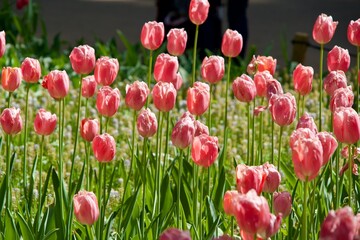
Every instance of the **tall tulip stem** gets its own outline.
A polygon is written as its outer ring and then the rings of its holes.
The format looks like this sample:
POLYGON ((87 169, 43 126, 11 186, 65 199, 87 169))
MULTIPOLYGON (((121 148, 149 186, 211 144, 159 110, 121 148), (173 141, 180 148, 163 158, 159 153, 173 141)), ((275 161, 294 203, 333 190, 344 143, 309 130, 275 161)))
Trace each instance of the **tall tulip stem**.
POLYGON ((348 192, 349 204, 350 208, 353 208, 352 197, 352 193, 353 189, 352 184, 352 170, 353 166, 352 161, 352 146, 350 143, 348 146, 348 164, 349 166, 348 171, 348 175, 349 185, 348 192))
MULTIPOLYGON (((150 50, 149 57, 148 73, 148 85, 149 89, 151 86, 152 74, 152 70, 153 54, 153 50, 150 50)), ((146 109, 149 103, 149 96, 146 101, 146 107, 145 105, 146 109)))
POLYGON ((275 145, 274 138, 274 130, 275 126, 274 121, 271 121, 271 164, 274 164, 274 149, 275 145))
POLYGON ((10 212, 11 210, 11 176, 10 161, 11 135, 7 134, 6 137, 6 188, 7 186, 6 193, 6 207, 10 212))
MULTIPOLYGON (((28 106, 29 94, 30 86, 27 82, 26 84, 26 89, 25 110, 24 137, 24 144, 23 142, 24 147, 23 162, 22 161, 23 169, 23 184, 24 196, 26 200, 27 198, 27 190, 26 192, 27 186, 27 163, 26 159, 27 155, 27 149, 28 131, 28 106)), ((29 209, 30 211, 32 210, 30 209, 29 209)))
POLYGON ((212 96, 213 88, 213 84, 210 84, 210 95, 209 104, 208 117, 208 121, 209 135, 211 135, 212 120, 211 119, 211 106, 212 96))
POLYGON ((10 106, 10 104, 12 93, 13 92, 9 92, 7 103, 7 108, 11 107, 10 106))
POLYGON ((38 193, 39 205, 38 203, 37 223, 40 223, 40 218, 42 210, 42 176, 43 166, 42 159, 43 155, 44 141, 44 135, 42 135, 41 138, 40 150, 39 157, 39 180, 38 193))
MULTIPOLYGON (((251 153, 252 151, 251 161, 251 165, 254 166, 255 164, 255 118, 256 117, 252 116, 252 146, 251 153)), ((255 98, 253 101, 253 108, 252 110, 256 109, 255 108, 256 104, 255 98)))
POLYGON ((280 171, 280 168, 281 154, 282 138, 283 132, 283 126, 280 126, 279 140, 278 153, 278 157, 277 170, 280 171))
POLYGON ((59 101, 59 138, 58 157, 58 170, 60 183, 59 198, 59 203, 61 218, 61 229, 64 234, 65 232, 64 220, 63 201, 63 187, 64 189, 63 182, 63 157, 62 159, 63 153, 63 136, 64 120, 63 122, 64 114, 63 108, 64 106, 63 104, 64 100, 62 99, 60 100, 59 101))
POLYGON ((196 25, 195 36, 194 42, 193 55, 192 73, 191 86, 194 84, 196 77, 196 67, 197 51, 198 34, 199 30, 199 25, 196 25))
MULTIPOLYGON (((259 157, 257 166, 258 165, 259 165, 263 163, 263 150, 262 146, 263 138, 263 113, 260 113, 260 117, 259 119, 260 123, 260 127, 259 131, 260 131, 258 144, 259 152, 259 157)), ((262 97, 261 101, 261 105, 263 105, 263 100, 264 100, 262 97)))
POLYGON ((181 184, 182 174, 183 156, 183 151, 185 150, 180 150, 179 163, 179 171, 178 178, 177 195, 177 228, 180 229, 181 227, 181 217, 180 219, 181 213, 180 202, 181 184))
POLYGON ((247 120, 247 160, 246 164, 249 165, 250 163, 250 134, 251 118, 251 105, 249 101, 247 104, 247 115, 248 113, 247 120))
POLYGON ((142 235, 141 235, 144 240, 145 238, 145 210, 146 192, 146 183, 147 181, 146 176, 146 172, 148 163, 147 152, 147 144, 148 138, 144 138, 143 143, 142 159, 142 163, 144 164, 143 168, 143 172, 142 174, 144 179, 142 185, 143 183, 142 209, 141 228, 142 235))
POLYGON ((319 89, 319 94, 320 92, 319 99, 319 126, 319 132, 323 131, 322 130, 322 114, 323 96, 323 80, 322 76, 323 72, 323 60, 324 50, 324 46, 322 43, 320 46, 320 59, 319 76, 320 80, 319 89))
POLYGON ((359 98, 360 92, 360 83, 359 85, 360 78, 359 80, 360 76, 360 46, 357 46, 357 64, 356 69, 357 67, 357 72, 356 72, 357 74, 355 78, 355 84, 356 82, 355 86, 357 86, 357 92, 356 99, 357 107, 357 111, 359 114, 360 110, 359 98))
POLYGON ((307 236, 307 203, 308 185, 308 179, 306 176, 306 179, 304 183, 304 191, 303 208, 302 220, 301 235, 301 239, 308 239, 307 236))
POLYGON ((336 164, 335 180, 336 182, 336 194, 335 209, 338 209, 340 201, 340 188, 339 184, 340 180, 338 174, 339 176, 340 166, 340 150, 341 148, 340 143, 338 147, 336 150, 336 154, 335 158, 336 164))

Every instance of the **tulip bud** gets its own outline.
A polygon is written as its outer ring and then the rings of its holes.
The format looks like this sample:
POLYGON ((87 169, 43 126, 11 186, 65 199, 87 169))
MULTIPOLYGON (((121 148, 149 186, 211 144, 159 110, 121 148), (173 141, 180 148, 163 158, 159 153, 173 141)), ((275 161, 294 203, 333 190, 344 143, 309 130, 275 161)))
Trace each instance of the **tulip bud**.
POLYGON ((321 132, 317 134, 317 136, 319 139, 322 145, 323 149, 323 166, 326 165, 335 151, 338 145, 337 141, 336 140, 330 133, 326 132, 321 132))
POLYGON ((176 82, 177 77, 177 73, 179 68, 178 58, 175 56, 169 56, 171 55, 164 53, 160 53, 162 54, 159 54, 156 60, 154 67, 154 79, 158 82, 169 82, 173 83, 176 82))
POLYGON ((160 111, 164 112, 168 112, 172 109, 174 108, 176 100, 177 93, 175 88, 174 88, 173 84, 165 82, 158 82, 153 88, 152 92, 154 105, 160 111))
POLYGON ((195 131, 194 118, 189 112, 185 112, 181 118, 175 125, 172 131, 171 138, 172 144, 176 147, 181 149, 185 149, 186 148, 191 144, 194 138, 195 131))
POLYGON ((233 81, 232 86, 233 91, 234 95, 239 101, 244 102, 250 102, 255 98, 256 94, 256 87, 254 81, 248 75, 244 74, 243 74, 239 77, 238 77, 233 81))
POLYGON ((143 25, 140 38, 142 43, 143 47, 149 50, 154 50, 158 49, 161 45, 164 39, 165 32, 164 29, 164 25, 162 22, 150 21, 143 25))
POLYGON ((92 148, 96 159, 100 162, 109 162, 113 160, 115 156, 116 152, 116 144, 114 138, 110 135, 106 133, 103 134, 99 135, 98 135, 94 137, 92 144, 92 148))
POLYGON ((184 29, 172 28, 174 29, 170 29, 169 33, 167 35, 167 49, 170 54, 175 56, 179 56, 183 54, 186 48, 187 41, 188 35, 187 37, 187 33, 184 29))
POLYGON ((44 109, 40 109, 37 113, 34 122, 34 128, 35 132, 39 135, 49 135, 54 132, 56 126, 57 120, 57 116, 54 114, 52 114, 44 109))
POLYGON ((348 50, 337 46, 334 46, 334 48, 332 50, 328 52, 327 59, 327 64, 329 72, 332 71, 341 70, 345 72, 349 69, 350 63, 350 56, 348 50))
POLYGON ((191 150, 191 155, 193 160, 197 165, 205 167, 209 167, 214 163, 218 156, 218 141, 217 137, 209 136, 205 134, 200 135, 194 138, 191 150))
POLYGON ((157 120, 155 115, 149 108, 141 110, 141 111, 137 119, 137 128, 139 133, 142 137, 147 138, 152 137, 157 131, 158 123, 157 125, 157 120))
POLYGON ((82 80, 82 96, 85 98, 92 98, 90 97, 94 96, 97 86, 97 83, 95 79, 94 75, 89 75, 91 76, 84 77, 82 80))
POLYGON ((355 21, 351 20, 348 26, 347 32, 347 36, 348 40, 352 45, 360 47, 360 18, 355 21))
POLYGON ((272 193, 276 191, 279 186, 281 182, 281 176, 273 164, 266 163, 263 165, 264 171, 265 171, 267 176, 266 175, 265 181, 263 187, 263 192, 272 193))
POLYGON ((200 120, 195 120, 195 132, 194 137, 198 136, 202 134, 210 135, 209 134, 209 130, 207 126, 199 121, 200 120))
POLYGON ((96 82, 100 85, 106 86, 110 86, 114 81, 115 80, 119 70, 119 63, 117 59, 113 58, 105 57, 100 57, 96 62, 95 66, 94 75, 96 82))
POLYGON ((186 231, 180 230, 176 228, 168 228, 160 235, 159 240, 191 240, 191 239, 189 231, 186 231))
POLYGON ((292 208, 292 200, 291 195, 289 192, 285 191, 283 192, 274 192, 273 197, 273 203, 274 213, 277 215, 281 213, 284 218, 290 215, 292 208))
POLYGON ((53 70, 45 76, 42 82, 42 86, 47 89, 51 97, 57 100, 65 98, 69 91, 69 85, 70 83, 69 78, 66 72, 65 71, 53 70))
POLYGON ((201 82, 195 82, 193 87, 190 87, 187 92, 187 105, 188 111, 192 114, 196 116, 199 116, 206 112, 210 104, 210 89, 208 84, 201 82))
POLYGON ((1 84, 4 89, 5 90, 9 92, 14 92, 20 85, 22 78, 22 76, 21 69, 16 67, 4 67, 2 70, 1 84))
POLYGON ((257 72, 254 76, 254 81, 256 88, 256 92, 257 96, 262 97, 266 97, 267 95, 267 85, 269 81, 273 79, 273 76, 268 72, 270 71, 264 71, 260 72, 257 72))
POLYGON ((307 113, 305 112, 300 118, 297 124, 296 129, 303 128, 307 128, 309 129, 316 134, 318 132, 317 127, 315 123, 313 118, 307 113))
POLYGON ((99 134, 100 129, 100 125, 98 120, 97 119, 93 119, 85 118, 86 119, 82 119, 80 127, 80 133, 82 137, 85 141, 90 142, 99 134))
POLYGON ((240 53, 242 49, 243 45, 243 40, 242 35, 235 30, 227 29, 224 34, 222 40, 221 50, 224 56, 229 57, 233 57, 231 58, 237 57, 240 53))
POLYGON ((88 192, 84 190, 82 190, 75 194, 73 198, 74 212, 74 214, 79 223, 89 225, 93 225, 97 220, 99 216, 99 209, 98 202, 96 196, 93 192, 88 192))
POLYGON ((18 133, 22 130, 22 119, 20 113, 20 109, 16 108, 8 108, 4 109, 0 117, 0 122, 3 130, 6 134, 10 135, 14 135, 18 133))
POLYGON ((96 101, 96 107, 97 109, 100 114, 107 117, 111 117, 115 115, 118 109, 120 102, 120 92, 117 88, 113 89, 109 86, 105 86, 100 89, 99 89, 96 101))
POLYGON ((286 126, 291 124, 294 120, 296 116, 296 104, 295 97, 289 93, 285 94, 279 94, 273 95, 270 99, 269 103, 270 107, 270 111, 272 116, 273 121, 279 125, 280 126, 286 126))
POLYGON ((144 82, 136 81, 130 85, 126 85, 126 92, 125 103, 128 107, 137 111, 141 109, 145 104, 149 93, 150 93, 150 91, 146 83, 144 82))
POLYGON ((347 87, 347 81, 346 76, 344 72, 340 70, 336 70, 338 71, 331 71, 324 79, 324 88, 328 95, 332 96, 335 90, 339 88, 343 88, 347 87))
POLYGON ((83 45, 76 47, 71 51, 70 56, 69 56, 72 67, 75 72, 79 74, 88 74, 92 72, 95 66, 95 50, 91 47, 87 45, 83 45))
POLYGON ((204 80, 211 84, 214 84, 222 80, 225 71, 224 58, 220 56, 212 56, 208 57, 204 57, 201 67, 201 75, 204 80))
POLYGON ((209 0, 191 0, 189 8, 189 17, 191 22, 196 25, 200 25, 204 23, 206 20, 207 19, 210 5, 208 1, 209 0))
POLYGON ((360 138, 360 121, 358 113, 353 109, 349 107, 339 107, 334 111, 333 116, 333 124, 334 134, 339 142, 347 144, 355 144, 360 138))
POLYGON ((16 3, 16 7, 18 10, 22 10, 21 9, 29 4, 29 0, 17 0, 16 3))
POLYGON ((6 48, 6 37, 5 37, 6 35, 4 31, 1 31, 0 34, 0 58, 4 55, 6 48))
POLYGON ((280 82, 275 79, 270 79, 272 80, 267 81, 267 90, 266 96, 268 100, 274 95, 279 94, 283 94, 283 89, 280 82))
POLYGON ((29 58, 25 58, 21 65, 21 68, 22 76, 25 82, 32 83, 37 83, 39 80, 41 76, 41 67, 39 62, 37 59, 29 58))
POLYGON ((330 109, 333 113, 337 108, 342 107, 352 107, 354 100, 354 95, 350 85, 346 88, 340 88, 334 91, 333 95, 331 96, 330 103, 330 109))
POLYGON ((304 96, 310 93, 312 89, 312 84, 314 71, 312 67, 308 66, 303 66, 302 64, 298 64, 293 73, 293 79, 294 87, 296 92, 300 93, 300 95, 304 96))
POLYGON ((298 129, 294 130, 290 137, 290 141, 289 144, 291 149, 293 149, 297 141, 302 139, 303 138, 307 138, 311 139, 312 138, 316 138, 317 136, 316 137, 317 132, 315 132, 309 128, 296 128, 298 129))
POLYGON ((327 16, 326 14, 323 14, 319 15, 313 27, 312 36, 313 34, 313 39, 319 44, 325 44, 331 41, 332 38, 335 32, 338 22, 334 22, 332 16, 327 16))

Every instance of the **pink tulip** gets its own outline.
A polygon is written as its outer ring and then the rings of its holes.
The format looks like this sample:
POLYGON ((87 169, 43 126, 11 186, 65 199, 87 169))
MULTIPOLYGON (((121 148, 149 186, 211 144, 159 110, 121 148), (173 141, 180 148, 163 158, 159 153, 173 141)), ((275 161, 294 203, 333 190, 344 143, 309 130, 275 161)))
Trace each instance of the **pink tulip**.
POLYGON ((175 82, 172 82, 172 83, 177 91, 181 88, 183 81, 182 77, 180 73, 177 73, 177 77, 175 82))
POLYGON ((211 84, 214 84, 222 80, 225 71, 224 58, 220 56, 216 56, 212 55, 214 56, 206 57, 204 58, 201 67, 201 75, 204 80, 211 84))
POLYGON ((227 29, 224 34, 222 40, 221 50, 224 56, 229 57, 233 57, 231 58, 237 57, 240 53, 242 49, 243 45, 243 40, 242 35, 235 30, 227 29))
POLYGON ((138 111, 145 105, 148 95, 150 91, 146 83, 144 82, 136 81, 130 85, 126 85, 126 93, 125 102, 128 107, 137 111, 138 111))
POLYGON ((6 35, 4 31, 0 31, 0 58, 4 55, 6 48, 6 35))
POLYGON ((68 76, 66 72, 65 71, 53 70, 45 76, 42 82, 42 86, 47 89, 51 97, 57 100, 65 98, 69 91, 69 87, 70 81, 68 76))
POLYGON ((239 101, 244 102, 250 102, 255 98, 256 94, 256 87, 254 81, 248 75, 244 74, 240 75, 242 76, 236 78, 233 82, 232 85, 232 89, 235 96, 239 101))
POLYGON ((88 74, 92 72, 95 66, 95 50, 91 47, 87 45, 81 45, 72 49, 70 56, 69 56, 72 67, 75 72, 79 74, 88 74))
POLYGON ((162 54, 159 54, 156 60, 154 67, 154 79, 158 82, 168 82, 173 83, 174 87, 175 87, 175 83, 177 79, 177 74, 179 67, 178 58, 165 53, 160 53, 162 54))
POLYGON ((40 64, 38 60, 33 58, 27 58, 29 57, 25 58, 21 65, 21 68, 22 76, 25 82, 32 83, 37 83, 39 80, 41 76, 41 68, 40 64))
POLYGON ((214 163, 218 156, 218 141, 217 137, 209 136, 205 134, 203 134, 194 138, 191 150, 191 155, 193 160, 197 165, 205 167, 209 167, 214 163))
POLYGON ((207 19, 210 5, 208 1, 209 0, 191 0, 189 8, 189 18, 192 23, 196 25, 200 25, 203 24, 206 20, 207 19))
POLYGON ((299 93, 300 95, 304 96, 310 93, 312 89, 312 84, 314 71, 312 67, 308 66, 303 66, 302 64, 298 64, 294 71, 293 72, 293 80, 295 91, 299 93))
POLYGON ((194 118, 189 112, 185 112, 181 118, 175 125, 172 131, 171 138, 172 144, 176 147, 182 149, 184 149, 188 147, 192 142, 194 138, 195 130, 194 118))
POLYGON ((188 111, 192 114, 196 116, 200 116, 206 112, 210 104, 210 89, 208 84, 207 83, 199 82, 195 82, 193 86, 188 89, 187 94, 187 105, 188 111))
POLYGON ((274 95, 279 94, 283 94, 283 89, 281 83, 275 79, 272 79, 267 81, 267 90, 266 96, 268 100, 274 95))
POLYGON ((319 139, 322 145, 323 149, 323 166, 325 166, 328 162, 335 151, 338 145, 337 140, 328 132, 321 132, 317 134, 317 136, 319 139))
POLYGON ((315 123, 313 118, 307 113, 305 112, 300 118, 297 124, 296 129, 303 128, 307 128, 309 129, 316 134, 318 132, 317 127, 315 123))
POLYGON ((159 240, 191 240, 190 233, 189 231, 186 231, 175 228, 168 228, 160 235, 159 240))
POLYGON ((85 141, 90 142, 99 134, 100 129, 100 125, 98 120, 96 119, 84 118, 86 119, 82 119, 80 127, 80 133, 82 137, 85 141))
POLYGON ((285 191, 283 192, 274 192, 273 197, 273 203, 274 213, 277 215, 281 213, 283 217, 284 218, 290 215, 292 208, 292 200, 291 195, 289 192, 285 191))
POLYGON ((150 109, 147 108, 142 110, 138 116, 137 121, 137 129, 139 133, 142 137, 147 138, 152 137, 157 131, 158 124, 157 123, 157 119, 155 115, 150 109))
POLYGON ((161 45, 164 39, 165 32, 164 28, 164 24, 162 22, 150 21, 143 25, 140 38, 142 43, 143 47, 149 50, 154 50, 158 49, 161 45))
POLYGON ((341 70, 345 72, 349 69, 350 63, 350 56, 348 50, 337 46, 333 46, 335 47, 330 51, 328 53, 327 58, 327 62, 328 70, 331 71, 341 70))
POLYGON ((255 108, 253 112, 254 116, 256 117, 260 115, 261 113, 267 110, 267 106, 259 106, 255 107, 255 108))
POLYGON ((351 208, 347 206, 343 207, 345 208, 341 208, 335 211, 331 210, 328 214, 321 226, 320 235, 320 240, 335 240, 339 239, 344 240, 351 240, 356 239, 358 233, 357 230, 357 224, 356 219, 351 208))
POLYGON ((240 193, 245 194, 252 189, 256 191, 258 195, 260 195, 262 191, 267 177, 267 173, 262 166, 247 166, 244 164, 239 164, 236 168, 236 177, 237 189, 240 193))
POLYGON ((176 100, 177 93, 175 88, 174 88, 173 84, 165 82, 158 82, 153 88, 152 92, 154 105, 160 111, 164 112, 168 112, 172 109, 174 108, 176 100))
POLYGON ((4 67, 2 70, 1 82, 3 89, 9 92, 14 92, 20 85, 22 78, 22 76, 21 69, 16 67, 4 67))
POLYGON ((263 234, 264 239, 268 239, 272 237, 279 231, 281 224, 282 218, 282 214, 280 214, 276 216, 274 214, 270 214, 270 219, 269 224, 265 232, 265 234, 263 234))
POLYGON ((183 28, 179 29, 177 28, 173 28, 172 30, 171 28, 167 35, 167 50, 171 55, 178 56, 182 55, 186 49, 187 39, 188 38, 187 33, 183 28))
POLYGON ((336 138, 339 142, 347 144, 355 144, 360 138, 360 121, 358 113, 353 109, 349 107, 343 108, 345 107, 338 107, 333 114, 333 127, 336 138))
POLYGON ((348 40, 352 45, 357 46, 359 47, 360 45, 360 18, 355 21, 351 20, 348 26, 347 32, 347 36, 348 40))
POLYGON ((107 117, 111 117, 115 115, 119 107, 120 101, 120 92, 117 88, 113 89, 112 88, 108 86, 103 86, 105 87, 100 88, 97 95, 96 103, 96 107, 99 113, 102 115, 107 117))
POLYGON ((97 83, 95 79, 94 75, 89 75, 89 76, 82 78, 82 96, 85 98, 90 98, 94 96, 97 87, 97 83))
POLYGON ((238 203, 240 195, 240 193, 239 192, 235 190, 230 190, 232 191, 226 191, 223 200, 223 204, 224 212, 228 215, 235 216, 236 213, 239 206, 238 203))
POLYGON ((96 82, 100 85, 106 86, 110 86, 114 81, 115 80, 119 70, 119 63, 117 59, 113 58, 105 57, 100 57, 96 62, 95 66, 94 75, 96 82))
POLYGON ((106 133, 103 134, 95 136, 92 143, 92 147, 94 154, 95 158, 100 162, 109 162, 113 160, 115 156, 116 152, 116 146, 115 139, 110 135, 106 133))
POLYGON ((268 72, 270 71, 264 71, 260 72, 257 72, 254 76, 254 81, 256 88, 256 92, 257 96, 262 97, 266 97, 267 95, 267 85, 269 81, 273 79, 273 76, 268 72))
POLYGON ((3 130, 6 134, 10 135, 14 135, 18 133, 22 130, 22 119, 20 113, 20 109, 16 108, 5 108, 2 113, 0 117, 0 122, 3 130))
POLYGON ((252 75, 258 73, 256 72, 270 71, 268 72, 272 75, 274 75, 276 69, 277 61, 278 60, 274 59, 270 56, 266 57, 267 56, 257 56, 256 59, 254 55, 250 63, 248 64, 247 69, 247 73, 252 75))
POLYGON ((350 107, 353 105, 354 99, 354 94, 351 88, 351 86, 346 87, 348 88, 340 88, 334 91, 333 95, 331 96, 330 103, 330 109, 333 113, 338 107, 350 107))
POLYGON ((335 32, 338 22, 334 22, 332 16, 327 16, 326 14, 322 14, 320 15, 319 15, 313 27, 312 35, 314 40, 319 44, 325 44, 331 41, 332 38, 335 32))
POLYGON ((74 210, 74 214, 79 223, 87 225, 92 225, 98 220, 99 214, 99 209, 98 202, 96 196, 93 192, 88 192, 84 190, 82 190, 75 194, 73 198, 74 210))
POLYGON ((309 138, 309 139, 313 138, 317 138, 316 134, 318 133, 316 131, 315 133, 312 129, 308 128, 296 128, 298 129, 294 130, 290 137, 290 141, 289 144, 291 149, 293 149, 295 145, 295 143, 299 140, 303 138, 309 138))
POLYGON ((29 0, 17 0, 16 3, 16 7, 18 10, 22 10, 21 9, 29 4, 29 0))
POLYGON ((344 72, 340 70, 336 70, 338 71, 331 71, 324 79, 324 88, 328 95, 332 96, 335 90, 339 88, 345 88, 347 85, 347 80, 346 76, 344 72))
POLYGON ((36 115, 34 122, 34 129, 37 135, 49 135, 54 132, 57 122, 57 117, 56 115, 49 112, 44 109, 39 109, 36 115))
POLYGON ((294 120, 296 116, 296 101, 294 96, 289 93, 285 93, 287 94, 279 94, 273 95, 270 99, 269 103, 270 107, 270 111, 272 116, 273 121, 279 125, 280 126, 286 126, 291 124, 294 120))
POLYGON ((281 176, 279 172, 278 172, 276 168, 273 164, 265 163, 264 165, 263 163, 264 172, 265 170, 267 177, 266 175, 265 181, 263 187, 263 192, 272 193, 276 191, 279 186, 281 182, 281 176))
POLYGON ((322 144, 318 138, 315 134, 311 132, 313 137, 309 138, 301 136, 292 144, 292 159, 296 176, 302 181, 308 180, 309 181, 313 180, 318 174, 323 162, 323 149, 322 144))
POLYGON ((209 135, 209 131, 208 126, 207 126, 199 121, 200 120, 195 120, 195 132, 194 137, 198 136, 202 134, 204 134, 209 135))

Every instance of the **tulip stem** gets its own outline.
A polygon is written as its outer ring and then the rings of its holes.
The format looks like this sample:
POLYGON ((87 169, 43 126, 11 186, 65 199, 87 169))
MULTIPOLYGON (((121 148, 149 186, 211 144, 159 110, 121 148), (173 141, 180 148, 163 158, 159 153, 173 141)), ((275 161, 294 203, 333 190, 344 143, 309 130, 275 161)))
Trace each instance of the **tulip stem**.
MULTIPOLYGON (((259 161, 257 165, 259 165, 263 163, 263 149, 262 144, 263 140, 262 142, 263 136, 263 114, 261 111, 260 116, 260 120, 259 118, 260 124, 260 133, 258 145, 259 149, 259 157, 260 163, 259 161)), ((262 97, 261 101, 261 105, 263 105, 263 100, 264 100, 262 97)))
MULTIPOLYGON (((255 118, 253 114, 252 119, 252 150, 251 165, 254 166, 255 164, 255 118)), ((254 98, 253 103, 253 109, 251 110, 254 110, 256 105, 256 101, 254 98)))
POLYGON ((271 120, 271 164, 274 164, 274 149, 275 145, 274 140, 274 130, 275 126, 274 121, 271 120))
POLYGON ((183 156, 183 150, 180 150, 179 163, 179 170, 177 192, 177 228, 180 229, 181 229, 181 223, 180 218, 181 212, 180 205, 180 201, 181 183, 182 174, 183 156))
POLYGON ((199 29, 199 25, 196 25, 195 35, 194 44, 193 53, 193 57, 192 74, 192 78, 191 87, 194 84, 196 76, 196 67, 197 47, 198 35, 199 29))
MULTIPOLYGON (((27 198, 27 190, 26 192, 27 186, 27 163, 26 159, 27 155, 27 149, 28 131, 28 105, 29 93, 30 87, 28 83, 27 82, 26 87, 25 111, 24 136, 24 146, 23 163, 22 161, 23 169, 23 182, 24 196, 26 200, 27 198)), ((31 206, 29 206, 29 211, 31 214, 31 206)))
POLYGON ((211 116, 211 104, 212 96, 213 88, 213 84, 210 84, 210 95, 209 104, 208 117, 208 121, 209 135, 211 135, 211 129, 212 125, 211 116))
MULTIPOLYGON (((230 56, 228 59, 227 80, 226 82, 225 97, 225 106, 224 123, 224 147, 226 147, 227 137, 226 138, 227 132, 227 127, 228 123, 227 123, 228 105, 228 94, 230 81, 231 63, 232 58, 230 56)), ((224 152, 223 156, 220 160, 219 165, 219 169, 221 169, 223 165, 223 160, 226 156, 226 149, 223 150, 224 152)))
MULTIPOLYGON (((153 209, 155 209, 154 213, 157 217, 160 211, 160 199, 161 195, 160 188, 160 177, 161 179, 160 172, 160 166, 161 154, 162 134, 163 120, 162 113, 163 112, 159 111, 158 122, 159 122, 159 126, 157 130, 156 149, 156 161, 155 182, 155 196, 154 205, 153 209)), ((157 219, 156 229, 155 234, 157 239, 159 232, 158 234, 159 229, 159 222, 157 219)))
POLYGON ((234 216, 231 216, 231 239, 234 239, 234 216))
POLYGON ((302 222, 301 235, 301 239, 308 239, 307 236, 307 203, 308 185, 308 177, 306 177, 306 179, 304 183, 304 192, 303 207, 302 222))
POLYGON ((202 172, 202 168, 200 168, 200 175, 199 173, 200 179, 200 199, 199 216, 199 228, 200 240, 204 239, 203 238, 203 233, 202 216, 203 199, 203 195, 204 175, 202 172))
POLYGON ((6 193, 6 209, 8 209, 10 213, 11 211, 11 172, 10 156, 11 140, 11 135, 7 134, 6 135, 6 184, 7 188, 6 193))
POLYGON ((102 202, 104 199, 103 200, 101 194, 101 190, 103 187, 103 182, 102 184, 103 179, 103 175, 102 177, 103 171, 103 165, 100 161, 99 163, 99 180, 98 178, 99 183, 97 191, 98 199, 98 203, 100 210, 100 218, 97 225, 97 239, 100 240, 102 239, 102 230, 103 212, 103 207, 102 202))
MULTIPOLYGON (((132 169, 135 153, 135 139, 136 131, 135 133, 136 125, 136 121, 137 117, 136 110, 133 110, 133 114, 132 129, 132 134, 131 141, 132 139, 131 146, 131 160, 130 165, 131 167, 129 171, 128 178, 129 179, 132 174, 133 169, 132 169)), ((136 177, 135 180, 137 179, 136 177)))
POLYGON ((10 102, 12 94, 12 92, 9 92, 7 103, 7 108, 10 108, 10 102))
POLYGON ((352 199, 352 189, 353 191, 352 182, 352 167, 353 169, 352 162, 352 146, 350 143, 348 146, 348 163, 349 167, 348 170, 349 186, 348 194, 349 198, 349 204, 350 208, 353 208, 352 199))
POLYGON ((301 106, 300 101, 301 103, 301 97, 300 93, 298 93, 297 106, 297 119, 299 122, 301 111, 300 113, 301 106))
POLYGON ((65 233, 64 217, 63 206, 63 158, 62 159, 63 153, 63 131, 64 123, 63 119, 64 117, 63 104, 64 100, 62 99, 60 100, 59 101, 59 140, 58 155, 59 153, 58 159, 59 157, 58 165, 59 179, 60 183, 59 198, 59 203, 61 218, 61 228, 60 232, 65 233))
POLYGON ((341 148, 340 143, 338 147, 336 150, 336 159, 335 157, 336 165, 335 179, 336 183, 336 195, 335 208, 333 209, 338 209, 340 201, 340 196, 339 191, 340 193, 339 178, 338 174, 339 175, 340 165, 339 161, 340 157, 340 152, 341 148))
POLYGON ((279 140, 278 153, 278 157, 277 170, 280 171, 280 168, 281 154, 282 138, 283 132, 283 128, 285 127, 281 126, 280 127, 280 133, 279 140))
POLYGON ((163 172, 162 170, 163 174, 162 174, 164 177, 166 169, 166 165, 168 152, 169 133, 170 117, 170 112, 167 112, 166 115, 166 126, 165 141, 165 145, 163 165, 163 172))
POLYGON ((196 164, 194 162, 193 164, 193 193, 194 191, 193 200, 193 220, 194 228, 197 229, 198 225, 197 210, 197 206, 198 184, 197 186, 198 180, 198 168, 196 164))
POLYGON ((86 175, 86 189, 87 191, 91 191, 90 182, 90 160, 89 162, 90 151, 89 151, 90 149, 89 142, 85 141, 85 156, 86 172, 87 172, 86 175))
POLYGON ((246 164, 249 165, 250 163, 250 132, 251 116, 251 111, 250 113, 251 109, 250 102, 248 102, 247 105, 247 116, 248 114, 247 119, 247 159, 246 164))
POLYGON ((323 82, 322 78, 323 66, 323 59, 324 45, 322 44, 320 44, 320 59, 319 76, 320 80, 319 89, 319 94, 320 92, 319 99, 319 132, 323 131, 322 130, 322 117, 323 93, 323 82))
MULTIPOLYGON (((152 72, 152 68, 153 54, 153 50, 150 50, 149 54, 149 58, 148 73, 148 87, 151 88, 152 72)), ((146 107, 147 109, 149 102, 149 96, 146 101, 145 109, 146 107)))
POLYGON ((360 90, 359 82, 360 80, 360 46, 357 46, 357 67, 356 65, 357 70, 357 74, 355 78, 355 82, 357 87, 357 92, 356 99, 357 107, 357 111, 359 114, 360 110, 359 100, 360 90))
POLYGON ((39 207, 38 205, 37 223, 40 224, 41 215, 42 209, 42 177, 43 165, 42 160, 43 156, 44 140, 44 135, 42 135, 41 138, 40 150, 39 157, 39 178, 38 195, 39 197, 37 198, 39 199, 38 201, 39 207))
POLYGON ((146 191, 146 181, 147 183, 146 175, 146 171, 148 163, 149 158, 146 157, 147 153, 147 142, 148 138, 144 138, 143 144, 142 159, 142 163, 144 164, 143 171, 142 176, 143 174, 143 188, 142 211, 141 228, 142 236, 141 234, 142 239, 146 239, 145 236, 145 209, 146 191), (147 160, 145 160, 146 158, 147 160), (146 163, 144 162, 146 161, 146 163))

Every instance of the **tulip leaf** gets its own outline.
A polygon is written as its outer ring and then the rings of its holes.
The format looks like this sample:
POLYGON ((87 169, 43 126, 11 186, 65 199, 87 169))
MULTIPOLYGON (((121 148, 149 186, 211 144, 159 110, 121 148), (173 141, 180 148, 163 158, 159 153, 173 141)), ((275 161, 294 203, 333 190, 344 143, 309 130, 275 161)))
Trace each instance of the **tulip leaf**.
POLYGON ((6 209, 5 216, 5 239, 19 239, 15 224, 14 220, 9 210, 10 209, 6 209))
MULTIPOLYGON (((34 185, 36 176, 35 172, 37 165, 38 158, 37 155, 36 155, 33 162, 33 165, 31 173, 30 184, 28 196, 28 203, 29 211, 31 211, 32 207, 33 195, 34 189, 34 185)), ((39 177, 41 177, 40 175, 39 177)))
POLYGON ((20 213, 17 213, 18 219, 20 221, 18 221, 23 239, 34 240, 35 238, 29 226, 26 221, 20 213))

